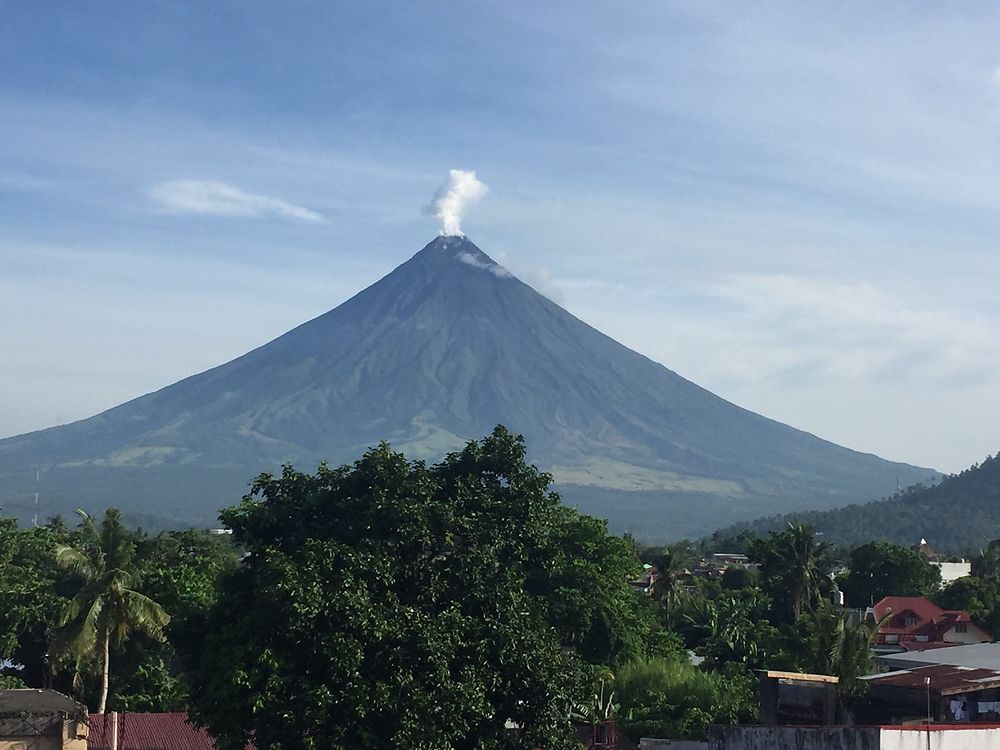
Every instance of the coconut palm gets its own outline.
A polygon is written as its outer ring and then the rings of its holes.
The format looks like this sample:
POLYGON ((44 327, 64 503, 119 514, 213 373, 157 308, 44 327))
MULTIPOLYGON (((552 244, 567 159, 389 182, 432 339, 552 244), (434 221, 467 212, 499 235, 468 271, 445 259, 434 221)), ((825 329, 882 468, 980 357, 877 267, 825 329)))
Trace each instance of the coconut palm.
POLYGON ((840 680, 840 691, 843 696, 863 692, 864 684, 860 678, 871 672, 873 667, 871 646, 880 627, 891 617, 891 613, 887 614, 880 620, 858 616, 854 613, 836 607, 827 601, 823 602, 803 620, 800 632, 807 651, 806 661, 802 666, 808 671, 838 676, 840 680))
POLYGON ((170 618, 159 604, 134 589, 138 576, 134 562, 135 544, 122 522, 118 509, 108 509, 99 528, 88 514, 78 510, 82 520, 79 546, 59 545, 55 549, 56 560, 60 567, 78 576, 82 583, 80 590, 68 603, 60 620, 57 646, 74 660, 77 680, 85 660, 98 657, 102 673, 102 685, 97 713, 104 713, 108 696, 110 645, 120 646, 134 630, 158 640, 163 640, 163 631, 170 618))
POLYGON ((663 548, 656 553, 651 561, 657 572, 652 588, 652 594, 662 605, 669 621, 673 608, 681 589, 680 580, 682 575, 693 554, 688 543, 680 542, 663 548))
POLYGON ((763 587, 771 596, 786 622, 794 622, 802 613, 804 609, 813 608, 819 601, 823 584, 828 581, 831 545, 817 540, 815 530, 807 524, 791 524, 782 532, 771 532, 769 539, 755 539, 750 545, 749 556, 759 566, 763 587))

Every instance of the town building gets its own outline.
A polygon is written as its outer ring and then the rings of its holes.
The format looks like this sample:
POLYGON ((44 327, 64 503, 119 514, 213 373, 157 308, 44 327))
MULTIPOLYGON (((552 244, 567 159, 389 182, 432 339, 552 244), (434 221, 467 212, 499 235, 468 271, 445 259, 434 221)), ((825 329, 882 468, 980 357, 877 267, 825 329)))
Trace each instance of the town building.
POLYGON ((967 612, 956 610, 944 610, 923 597, 906 597, 886 596, 869 609, 869 613, 880 623, 884 618, 888 618, 879 628, 875 638, 874 646, 876 653, 933 648, 940 645, 958 645, 988 642, 992 640, 991 635, 973 623, 967 612))
POLYGON ((0 690, 0 750, 87 750, 88 724, 88 713, 86 707, 65 695, 52 690, 28 689, 0 690))

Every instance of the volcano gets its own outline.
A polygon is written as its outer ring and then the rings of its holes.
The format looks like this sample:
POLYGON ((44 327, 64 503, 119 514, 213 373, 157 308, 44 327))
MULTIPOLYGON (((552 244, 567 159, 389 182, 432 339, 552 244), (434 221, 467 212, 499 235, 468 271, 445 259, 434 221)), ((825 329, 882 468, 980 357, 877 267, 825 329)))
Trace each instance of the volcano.
POLYGON ((22 519, 114 505, 147 526, 212 524, 219 508, 237 502, 255 476, 287 463, 311 472, 319 462, 346 463, 383 439, 412 458, 435 459, 502 424, 525 436, 530 460, 552 474, 565 502, 609 519, 612 527, 646 539, 678 538, 770 513, 829 508, 888 495, 900 485, 932 479, 934 472, 849 450, 733 405, 597 331, 513 276, 465 237, 438 237, 391 273, 331 311, 234 360, 84 420, 0 441, 0 505, 22 519))

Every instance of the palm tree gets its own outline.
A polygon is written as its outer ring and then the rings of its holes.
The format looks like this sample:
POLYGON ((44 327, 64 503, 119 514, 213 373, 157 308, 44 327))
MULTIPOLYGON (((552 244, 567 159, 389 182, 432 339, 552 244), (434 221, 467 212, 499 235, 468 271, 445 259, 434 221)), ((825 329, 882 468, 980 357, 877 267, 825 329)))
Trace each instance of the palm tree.
POLYGON ((864 685, 860 678, 872 671, 872 644, 880 627, 891 617, 891 612, 878 621, 870 617, 859 617, 846 610, 839 609, 827 601, 823 601, 809 616, 804 624, 808 651, 808 660, 804 666, 811 671, 838 676, 840 680, 840 691, 842 695, 853 695, 863 691, 864 685))
POLYGON ((688 542, 679 542, 663 548, 653 556, 652 563, 657 570, 657 574, 652 587, 652 594, 662 605, 668 621, 671 615, 674 604, 680 592, 680 578, 693 554, 688 542))
POLYGON ((749 551, 751 559, 759 565, 764 586, 773 598, 776 604, 780 603, 788 622, 794 622, 802 613, 804 609, 814 607, 821 597, 821 587, 826 580, 830 564, 831 544, 817 541, 814 529, 807 524, 789 524, 789 528, 779 533, 773 531, 767 540, 757 539, 752 542, 749 551))
POLYGON ((97 713, 104 714, 108 694, 110 645, 120 646, 134 629, 158 640, 163 640, 163 631, 170 618, 160 605, 132 588, 137 584, 138 572, 134 562, 135 544, 122 522, 118 509, 108 509, 99 528, 90 516, 79 510, 82 520, 80 546, 58 545, 55 550, 56 560, 60 567, 79 576, 82 582, 80 590, 67 605, 61 617, 57 645, 74 659, 78 680, 83 661, 89 657, 99 656, 102 673, 102 686, 97 713))

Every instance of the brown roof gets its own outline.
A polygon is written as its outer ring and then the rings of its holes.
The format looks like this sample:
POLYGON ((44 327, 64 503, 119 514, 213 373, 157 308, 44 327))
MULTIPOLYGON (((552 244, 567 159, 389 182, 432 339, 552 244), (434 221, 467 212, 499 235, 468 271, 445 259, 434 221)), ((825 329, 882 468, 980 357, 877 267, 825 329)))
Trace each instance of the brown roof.
MULTIPOLYGON (((123 750, 215 750, 215 744, 207 732, 188 723, 186 713, 126 713, 118 713, 118 749, 123 750)), ((111 750, 111 714, 95 714, 90 716, 90 729, 88 741, 88 750, 111 750)))
POLYGON ((887 686, 903 688, 925 690, 929 687, 931 693, 946 695, 972 692, 1000 686, 1000 671, 949 665, 933 665, 911 669, 895 671, 863 678, 872 686, 887 686), (924 679, 930 677, 930 686, 925 685, 924 679))

